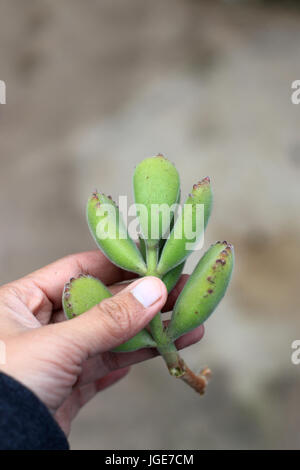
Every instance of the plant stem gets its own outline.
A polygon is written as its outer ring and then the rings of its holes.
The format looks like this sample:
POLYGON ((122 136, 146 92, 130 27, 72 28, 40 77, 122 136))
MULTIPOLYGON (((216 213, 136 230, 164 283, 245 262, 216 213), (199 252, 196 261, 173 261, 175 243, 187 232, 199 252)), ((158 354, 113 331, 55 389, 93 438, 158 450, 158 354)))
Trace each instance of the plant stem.
MULTIPOLYGON (((210 370, 207 368, 202 371, 198 376, 190 369, 188 367, 180 356, 173 341, 168 335, 161 318, 161 311, 151 320, 150 325, 151 333, 157 345, 157 349, 165 361, 169 371, 170 375, 179 378, 193 388, 198 393, 203 394, 208 380, 210 376, 210 370)), ((158 256, 159 247, 157 246, 147 246, 146 254, 147 266, 147 274, 161 278, 157 272, 158 256)))
POLYGON ((179 378, 201 395, 205 394, 205 390, 208 382, 211 376, 211 372, 209 368, 205 368, 197 375, 190 369, 188 367, 184 362, 182 359, 183 364, 182 364, 185 369, 185 373, 181 376, 179 378))
MULTIPOLYGON (((163 325, 161 318, 161 314, 160 312, 151 320, 150 325, 152 335, 156 342, 159 348, 162 344, 167 343, 167 340, 163 325)), ((159 277, 157 274, 156 269, 158 261, 158 245, 154 246, 147 246, 146 252, 147 270, 147 276, 153 275, 159 277)))
POLYGON ((157 348, 161 355, 165 361, 169 371, 170 375, 174 377, 179 378, 192 388, 198 393, 202 395, 204 394, 208 381, 211 375, 210 369, 206 368, 201 371, 198 375, 193 372, 186 364, 179 354, 174 343, 172 341, 168 336, 167 333, 164 333, 167 340, 164 344, 160 343, 160 345, 156 339, 157 344, 157 348))
MULTIPOLYGON (((161 317, 161 312, 160 312, 151 320, 150 325, 152 335, 157 344, 158 349, 161 354, 165 357, 164 353, 174 355, 175 346, 169 338, 165 331, 161 317)), ((157 244, 156 246, 147 246, 146 254, 147 266, 147 275, 153 275, 160 278, 156 270, 158 262, 158 252, 159 248, 157 244)), ((172 362, 173 358, 168 361, 172 362)))
POLYGON ((147 271, 147 275, 153 275, 157 277, 158 277, 156 270, 158 262, 158 245, 154 245, 156 246, 147 246, 146 251, 147 271))

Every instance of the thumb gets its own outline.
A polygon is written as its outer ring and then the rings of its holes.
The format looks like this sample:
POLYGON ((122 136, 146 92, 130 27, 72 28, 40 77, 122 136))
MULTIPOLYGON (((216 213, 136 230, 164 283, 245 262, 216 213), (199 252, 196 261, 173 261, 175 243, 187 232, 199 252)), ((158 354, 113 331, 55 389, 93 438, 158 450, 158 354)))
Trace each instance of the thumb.
POLYGON ((167 299, 167 291, 163 282, 159 279, 155 277, 150 276, 136 281, 115 296, 105 299, 87 312, 69 321, 57 324, 57 333, 68 337, 68 340, 78 345, 85 356, 90 356, 110 350, 132 337, 148 324, 153 317, 163 306, 167 299))

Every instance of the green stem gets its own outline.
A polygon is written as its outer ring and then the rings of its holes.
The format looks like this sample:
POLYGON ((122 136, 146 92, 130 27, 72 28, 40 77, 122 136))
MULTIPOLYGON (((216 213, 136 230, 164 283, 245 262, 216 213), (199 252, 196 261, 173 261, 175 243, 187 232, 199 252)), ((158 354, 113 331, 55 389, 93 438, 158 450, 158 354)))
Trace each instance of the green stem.
POLYGON ((147 246, 146 251, 147 271, 147 275, 153 275, 158 277, 156 270, 158 262, 158 245, 154 245, 156 246, 147 246))
MULTIPOLYGON (((179 354, 173 341, 169 336, 163 324, 161 317, 161 311, 151 320, 150 324, 151 334, 157 345, 157 349, 163 358, 168 368, 170 374, 181 379, 199 393, 203 394, 211 371, 208 369, 203 370, 199 375, 194 374, 187 366, 179 354)), ((161 276, 158 274, 157 269, 159 250, 159 245, 147 247, 146 252, 147 272, 146 276, 155 276, 161 279, 161 276)))
MULTIPOLYGON (((151 320, 150 325, 151 333, 153 337, 156 342, 158 350, 164 359, 171 375, 177 376, 181 376, 185 373, 184 369, 181 364, 181 360, 176 348, 173 342, 167 334, 162 322, 161 315, 161 311, 151 320)), ((147 264, 147 275, 152 275, 160 278, 156 270, 158 262, 159 245, 154 246, 147 246, 146 256, 147 264)))
MULTIPOLYGON (((151 331, 153 337, 159 346, 167 342, 167 340, 163 325, 161 318, 161 312, 159 312, 152 320, 150 323, 151 331)), ((147 276, 155 276, 160 278, 156 271, 156 269, 158 262, 158 245, 152 246, 147 246, 146 252, 147 272, 147 276)))
POLYGON ((169 372, 172 376, 179 377, 183 376, 185 373, 185 369, 184 364, 181 359, 174 343, 169 338, 165 344, 160 344, 157 348, 164 360, 168 368, 169 372))
MULTIPOLYGON (((150 325, 152 335, 158 345, 161 345, 165 340, 165 334, 160 312, 151 320, 150 325)), ((148 276, 153 275, 159 277, 156 272, 156 269, 158 261, 158 246, 147 246, 146 251, 147 273, 148 276)))

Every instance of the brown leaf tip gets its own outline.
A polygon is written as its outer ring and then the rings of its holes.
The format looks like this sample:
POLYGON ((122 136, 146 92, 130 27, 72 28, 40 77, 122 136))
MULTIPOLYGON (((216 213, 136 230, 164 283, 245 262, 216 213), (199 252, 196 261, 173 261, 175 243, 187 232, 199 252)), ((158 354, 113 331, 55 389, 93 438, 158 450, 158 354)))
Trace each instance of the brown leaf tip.
POLYGON ((98 200, 99 199, 98 192, 98 191, 99 190, 95 189, 92 194, 92 199, 94 199, 98 200))
POLYGON ((208 176, 204 178, 200 181, 200 184, 205 184, 210 183, 210 177, 208 176))
POLYGON ((210 176, 209 178, 208 176, 204 178, 193 185, 193 190, 196 190, 205 185, 209 185, 210 183, 210 176))

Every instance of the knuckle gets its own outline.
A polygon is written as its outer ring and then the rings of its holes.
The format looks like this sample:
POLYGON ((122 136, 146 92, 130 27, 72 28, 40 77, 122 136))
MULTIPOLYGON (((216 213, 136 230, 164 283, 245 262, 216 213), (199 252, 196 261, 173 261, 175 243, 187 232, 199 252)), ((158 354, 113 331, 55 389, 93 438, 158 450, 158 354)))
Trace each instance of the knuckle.
POLYGON ((111 329, 111 332, 117 335, 122 335, 126 333, 132 329, 132 324, 130 312, 128 306, 124 300, 120 299, 117 301, 111 298, 102 301, 98 307, 101 312, 103 320, 107 322, 107 327, 111 329))

